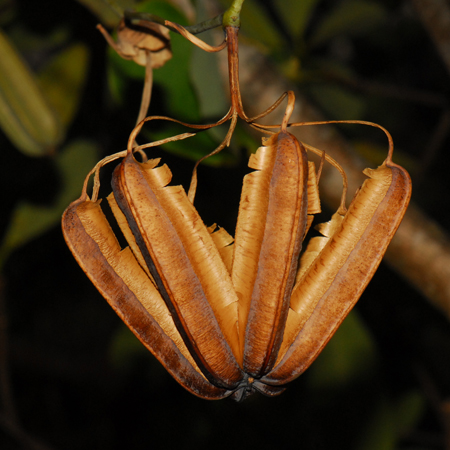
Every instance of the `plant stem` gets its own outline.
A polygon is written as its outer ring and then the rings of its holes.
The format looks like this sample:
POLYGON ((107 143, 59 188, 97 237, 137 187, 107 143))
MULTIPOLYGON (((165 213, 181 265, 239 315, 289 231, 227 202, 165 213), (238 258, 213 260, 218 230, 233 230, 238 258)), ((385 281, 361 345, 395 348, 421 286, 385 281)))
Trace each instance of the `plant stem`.
MULTIPOLYGON (((165 19, 160 17, 156 15, 143 12, 139 12, 128 10, 124 10, 124 17, 131 22, 136 22, 135 24, 138 25, 137 21, 141 20, 159 24, 165 26, 174 32, 178 33, 179 31, 168 25, 167 24, 165 19)), ((217 27, 222 26, 223 13, 213 18, 197 24, 190 26, 183 27, 193 35, 195 35, 211 29, 217 27)))
MULTIPOLYGON (((226 12, 215 17, 195 25, 183 27, 193 35, 195 35, 219 26, 227 27, 228 26, 239 28, 240 26, 240 13, 244 0, 234 0, 226 12)), ((160 24, 167 27, 176 33, 179 31, 167 25, 166 21, 161 17, 148 13, 125 10, 124 13, 124 17, 132 22, 142 20, 148 21, 160 24)), ((110 5, 112 0, 107 0, 110 5)))
POLYGON ((222 23, 223 27, 229 26, 234 27, 240 27, 240 13, 244 0, 233 0, 232 4, 224 14, 223 21, 222 23))

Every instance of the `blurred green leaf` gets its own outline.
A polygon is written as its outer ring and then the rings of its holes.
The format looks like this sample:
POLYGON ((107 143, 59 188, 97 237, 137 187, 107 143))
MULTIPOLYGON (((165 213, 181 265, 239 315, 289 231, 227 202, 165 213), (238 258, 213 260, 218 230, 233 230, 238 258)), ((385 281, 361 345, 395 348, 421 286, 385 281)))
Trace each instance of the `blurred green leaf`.
POLYGON ((357 450, 392 450, 395 448, 397 440, 397 432, 395 422, 395 414, 388 400, 382 395, 381 395, 366 425, 360 434, 361 436, 355 448, 357 450))
POLYGON ((71 36, 69 29, 61 25, 55 24, 55 28, 50 29, 44 34, 40 34, 33 31, 18 23, 18 24, 8 28, 8 36, 10 40, 16 48, 19 53, 23 55, 30 55, 51 53, 65 45, 71 36))
POLYGON ((426 407, 426 402, 423 394, 415 390, 407 392, 395 405, 395 412, 398 434, 400 435, 405 433, 417 424, 424 412, 426 407))
POLYGON ((34 74, 29 70, 19 54, 10 42, 7 36, 0 29, 0 125, 4 132, 18 149, 30 156, 41 156, 52 152, 62 137, 62 131, 58 118, 47 102, 39 88, 34 74))
POLYGON ((111 61, 116 58, 111 53, 109 57, 110 62, 107 68, 107 80, 109 91, 114 102, 118 104, 122 104, 124 100, 124 95, 126 91, 127 81, 116 64, 111 61))
POLYGON ((165 19, 178 23, 182 25, 188 25, 187 20, 183 13, 175 6, 174 2, 167 1, 161 0, 146 0, 137 3, 135 7, 136 11, 149 13, 154 14, 165 19))
POLYGON ((192 45, 180 36, 172 35, 173 49, 173 58, 169 61, 161 68, 154 71, 154 83, 163 89, 164 101, 170 114, 174 117, 185 122, 198 123, 200 119, 199 107, 198 102, 192 87, 189 74, 190 60, 192 52, 192 45))
MULTIPOLYGON (((192 52, 190 67, 190 75, 192 82, 199 104, 200 113, 203 118, 220 117, 224 116, 229 108, 229 102, 226 95, 224 87, 224 81, 219 68, 219 55, 212 53, 208 53, 194 46, 192 52)), ((197 21, 201 21, 209 19, 206 14, 203 2, 197 2, 197 21)), ((204 41, 211 45, 215 45, 210 32, 200 36, 204 41)), ((223 34, 222 30, 214 30, 220 32, 223 39, 223 34)))
POLYGON ((383 395, 380 396, 377 403, 367 424, 361 432, 355 450, 394 450, 397 446, 398 442, 409 429, 416 425, 424 411, 425 403, 423 396, 416 391, 410 391, 405 394, 396 402, 389 400, 383 395))
POLYGON ((44 206, 36 205, 26 202, 19 202, 12 215, 9 226, 0 249, 0 267, 4 264, 10 253, 17 248, 25 244, 59 223, 62 214, 69 204, 80 195, 83 182, 88 173, 97 161, 97 153, 96 146, 92 142, 79 140, 69 145, 54 159, 62 181, 62 187, 53 206, 44 206))
POLYGON ((359 379, 365 377, 373 372, 377 362, 377 352, 372 337, 355 311, 351 311, 350 313, 340 326, 332 338, 309 369, 311 387, 317 389, 330 389, 347 386, 359 379))
POLYGON ((347 1, 337 2, 335 7, 328 16, 324 18, 322 22, 315 30, 309 42, 313 46, 319 45, 324 43, 333 37, 341 35, 354 36, 369 32, 375 27, 380 25, 387 18, 387 12, 381 4, 368 0, 345 0, 347 1))
POLYGON ((317 4, 319 0, 285 1, 287 0, 275 0, 273 4, 283 20, 289 34, 295 39, 297 39, 304 36, 312 11, 317 4))
POLYGON ((120 15, 119 13, 128 8, 133 8, 136 2, 133 0, 77 0, 99 18, 98 19, 103 23, 102 24, 108 27, 112 27, 116 26, 120 19, 120 15))
POLYGON ((255 43, 261 44, 266 47, 267 47, 270 52, 275 52, 286 46, 286 42, 274 24, 272 19, 256 0, 246 0, 241 13, 241 28, 245 36, 255 40, 255 43))
POLYGON ((361 95, 355 94, 337 85, 327 84, 313 84, 308 87, 308 93, 314 100, 331 118, 350 119, 354 119, 363 117, 366 105, 364 99, 361 95))
POLYGON ((84 85, 86 80, 89 56, 87 46, 80 44, 76 44, 64 50, 53 59, 41 72, 39 76, 39 83, 47 99, 57 113, 63 126, 67 128, 72 121, 80 102, 84 85))

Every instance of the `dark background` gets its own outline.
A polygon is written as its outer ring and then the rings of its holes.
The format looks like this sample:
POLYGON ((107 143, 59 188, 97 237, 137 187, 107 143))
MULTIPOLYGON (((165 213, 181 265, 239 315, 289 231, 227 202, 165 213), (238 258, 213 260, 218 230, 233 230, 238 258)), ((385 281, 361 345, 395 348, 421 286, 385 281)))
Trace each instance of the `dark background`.
MULTIPOLYGON (((382 264, 357 306, 315 364, 276 399, 255 395, 240 405, 230 400, 210 402, 194 397, 179 386, 129 332, 85 276, 66 247, 56 218, 31 239, 25 238, 4 256, 1 277, 1 337, 0 448, 6 450, 22 448, 61 449, 234 448, 371 449, 450 449, 450 330, 448 319, 397 274, 382 264)), ((448 110, 449 74, 410 1, 352 2, 364 5, 339 12, 339 6, 350 2, 321 0, 306 2, 312 5, 304 27, 295 35, 275 2, 254 2, 247 7, 263 15, 268 25, 261 26, 257 15, 242 24, 243 41, 250 45, 258 45, 282 76, 292 80, 328 119, 358 118, 381 123, 392 132, 398 149, 396 155, 412 174, 415 202, 446 230, 450 224, 446 114, 448 110), (441 139, 433 145, 437 124, 444 123, 441 139), (334 16, 336 24, 323 31, 323 23, 334 16)), ((78 104, 58 146, 42 158, 31 157, 14 146, 5 134, 0 135, 1 236, 6 240, 14 213, 22 202, 49 209, 59 216, 58 196, 66 183, 56 161, 70 144, 83 138, 93 161, 123 149, 137 116, 143 73, 113 56, 95 27, 100 19, 76 0, 1 0, 0 9, 1 25, 36 75, 43 72, 50 60, 77 42, 90 54, 80 79, 78 104)), ((201 191, 198 207, 207 224, 218 222, 233 231, 242 176, 246 171, 246 154, 258 145, 250 135, 243 134, 225 154, 201 169, 201 191)), ((195 77, 190 53, 179 65, 156 77, 151 112, 171 115, 195 123, 202 119, 202 100, 195 99, 195 77), (171 84, 192 90, 174 98, 167 94, 171 84)), ((195 158, 188 145, 160 152, 174 174, 175 182, 188 183, 195 158)), ((376 161, 383 141, 364 141, 364 130, 346 131, 346 137, 376 161)), ((156 10, 187 20, 179 11, 160 2, 148 2, 156 10)), ((79 187, 72 195, 72 201, 79 194, 86 169, 73 166, 73 172, 81 170, 79 187)), ((106 168, 102 179, 106 192, 111 169, 106 168)), ((174 38, 174 62, 177 57, 177 45, 186 45, 174 38)), ((205 155, 207 146, 200 143, 195 150, 205 155)), ((298 2, 292 1, 292 15, 298 14, 298 2)), ((217 92, 219 110, 225 97, 217 92)), ((67 61, 75 69, 82 61, 67 61)))

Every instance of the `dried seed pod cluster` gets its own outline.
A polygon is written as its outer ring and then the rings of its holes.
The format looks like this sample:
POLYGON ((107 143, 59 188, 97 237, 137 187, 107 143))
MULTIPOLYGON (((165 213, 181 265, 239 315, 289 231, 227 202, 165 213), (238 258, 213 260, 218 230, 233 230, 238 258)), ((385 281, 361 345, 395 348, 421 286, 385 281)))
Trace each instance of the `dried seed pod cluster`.
MULTIPOLYGON (((133 153, 177 138, 185 139, 194 133, 186 133, 167 140, 134 147, 136 136, 146 121, 165 119, 157 116, 145 118, 130 135, 127 150, 101 161, 93 170, 96 175, 93 196, 88 197, 86 181, 81 197, 70 205, 63 217, 63 229, 66 242, 80 265, 98 289, 126 324, 181 385, 194 394, 205 399, 218 399, 230 396, 239 401, 256 391, 271 396, 281 393, 286 385, 307 369, 354 305, 373 275, 407 208, 412 184, 406 171, 392 162, 393 143, 388 133, 390 147, 387 159, 378 169, 364 171, 368 177, 347 210, 343 202, 330 221, 316 227, 323 236, 312 238, 302 252, 302 245, 314 215, 320 211, 318 184, 319 175, 313 163, 308 161, 307 150, 315 150, 298 141, 288 130, 290 117, 296 100, 289 92, 258 118, 248 118, 243 111, 238 85, 237 28, 228 26, 225 44, 229 51, 231 107, 225 118, 212 125, 185 125, 199 131, 231 120, 230 131, 215 153, 229 143, 238 117, 257 129, 271 134, 250 158, 249 167, 253 169, 244 179, 234 240, 223 228, 206 227, 192 203, 197 183, 195 171, 189 194, 180 186, 171 186, 171 171, 157 159, 137 161, 133 153), (122 249, 101 208, 98 197, 98 169, 119 156, 124 158, 115 170, 108 202, 128 245, 122 249), (276 132, 271 131, 274 127, 257 124, 256 120, 272 111, 287 96, 288 104, 283 121, 276 132)), ((340 168, 329 156, 319 151, 323 159, 340 168)))

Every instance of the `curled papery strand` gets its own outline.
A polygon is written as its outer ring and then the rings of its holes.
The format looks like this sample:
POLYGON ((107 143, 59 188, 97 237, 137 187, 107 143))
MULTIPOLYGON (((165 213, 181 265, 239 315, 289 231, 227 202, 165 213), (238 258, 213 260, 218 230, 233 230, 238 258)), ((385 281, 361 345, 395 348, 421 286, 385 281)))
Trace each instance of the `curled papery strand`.
POLYGON ((329 155, 322 150, 316 148, 307 144, 303 144, 307 150, 321 157, 321 161, 319 169, 317 176, 318 182, 321 175, 323 165, 323 161, 327 161, 331 165, 338 170, 342 178, 343 186, 341 197, 340 205, 338 209, 338 214, 345 214, 346 210, 346 200, 348 188, 348 179, 346 174, 344 170, 340 164, 329 155))
POLYGON ((197 186, 197 171, 199 166, 201 162, 212 156, 217 154, 225 148, 225 147, 230 145, 231 138, 237 123, 237 116, 232 116, 231 123, 228 131, 224 139, 218 147, 210 153, 204 156, 196 162, 192 173, 190 185, 188 193, 188 197, 191 202, 194 202, 197 186))
MULTIPOLYGON (((145 118, 134 128, 129 137, 128 142, 127 149, 128 153, 132 153, 134 150, 134 143, 138 135, 141 131, 144 124, 152 121, 159 120, 171 122, 190 128, 200 131, 207 130, 216 126, 220 125, 228 120, 230 115, 228 112, 227 115, 216 123, 203 125, 191 124, 184 122, 165 116, 149 116, 145 118)), ((197 133, 184 133, 179 135, 167 138, 153 143, 140 145, 136 148, 141 149, 151 147, 165 143, 178 140, 184 139, 193 136, 197 133)))
POLYGON ((125 150, 108 156, 98 162, 94 167, 88 174, 85 179, 82 190, 82 196, 81 198, 85 199, 88 197, 87 192, 87 188, 90 177, 94 174, 94 182, 91 199, 92 202, 97 202, 100 185, 99 172, 102 167, 111 162, 120 158, 127 156, 127 151, 125 150))
MULTIPOLYGON (((152 142, 136 146, 136 139, 144 124, 151 121, 159 120, 172 122, 200 131, 207 130, 220 125, 231 119, 230 127, 224 139, 217 148, 197 161, 194 167, 188 196, 189 200, 193 203, 197 185, 197 168, 200 163, 211 156, 220 152, 225 146, 229 146, 232 135, 236 126, 238 116, 232 115, 230 110, 224 117, 217 122, 212 124, 200 125, 190 124, 165 116, 150 116, 142 120, 133 130, 129 137, 127 148, 127 153, 143 152, 144 149, 163 145, 167 143, 186 139, 195 136, 197 133, 182 133, 178 135, 152 142)), ((147 160, 145 152, 143 160, 147 160)))
POLYGON ((170 28, 175 30, 184 37, 192 43, 203 50, 207 52, 212 53, 220 51, 224 49, 228 45, 225 39, 220 45, 216 46, 212 46, 203 41, 188 31, 182 26, 173 22, 166 20, 165 25, 170 28))
POLYGON ((324 152, 322 152, 322 154, 320 158, 320 163, 319 167, 317 171, 316 177, 317 179, 317 183, 319 183, 323 169, 326 158, 326 153, 324 152))
POLYGON ((281 131, 286 132, 289 122, 295 106, 295 95, 293 91, 288 91, 287 94, 288 98, 288 102, 283 119, 281 126, 281 131))
MULTIPOLYGON (((261 125, 253 122, 268 115, 276 109, 282 102, 286 97, 289 94, 286 92, 281 95, 277 101, 264 111, 261 113, 253 117, 249 118, 246 119, 246 121, 249 125, 258 130, 266 133, 275 134, 275 132, 274 131, 266 130, 264 125, 261 125)), ((274 124, 273 128, 278 128, 278 126, 274 124)))
MULTIPOLYGON (((377 128, 384 132, 388 140, 389 147, 388 148, 388 153, 387 157, 385 161, 391 162, 394 148, 393 140, 391 135, 386 128, 376 123, 367 121, 355 120, 333 120, 329 121, 322 121, 304 122, 300 122, 290 123, 289 126, 296 127, 317 125, 338 124, 356 124, 368 126, 372 127, 377 128)), ((275 126, 272 128, 276 128, 275 126)))

